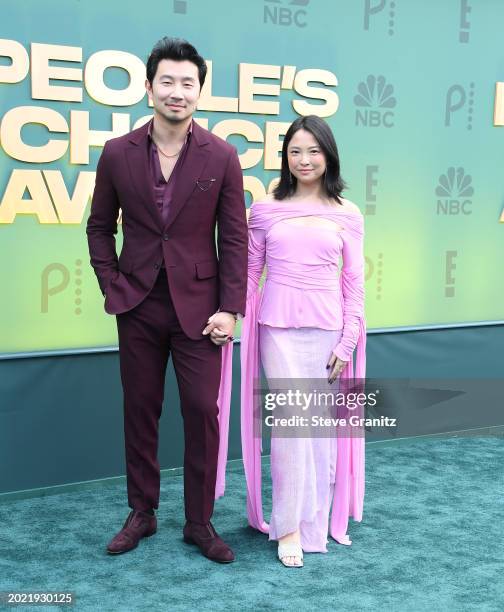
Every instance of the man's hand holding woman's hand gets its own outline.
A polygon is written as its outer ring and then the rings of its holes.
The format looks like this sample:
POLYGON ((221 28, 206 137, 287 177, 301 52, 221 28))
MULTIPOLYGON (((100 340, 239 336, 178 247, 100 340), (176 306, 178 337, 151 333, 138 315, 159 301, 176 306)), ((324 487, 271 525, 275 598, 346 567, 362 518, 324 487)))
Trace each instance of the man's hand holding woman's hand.
POLYGON ((202 333, 204 335, 209 335, 212 342, 217 345, 220 346, 233 341, 233 335, 236 323, 236 319, 235 316, 227 312, 217 312, 208 318, 207 324, 202 333))

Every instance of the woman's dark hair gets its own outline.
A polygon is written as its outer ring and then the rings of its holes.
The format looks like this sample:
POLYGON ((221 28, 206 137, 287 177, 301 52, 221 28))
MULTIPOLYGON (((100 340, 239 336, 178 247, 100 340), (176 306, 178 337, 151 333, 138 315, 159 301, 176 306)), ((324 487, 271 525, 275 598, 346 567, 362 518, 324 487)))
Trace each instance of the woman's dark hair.
POLYGON ((340 175, 340 164, 337 146, 332 131, 327 122, 314 114, 297 118, 290 126, 284 138, 282 150, 282 162, 280 180, 273 192, 275 199, 282 200, 293 195, 297 187, 297 179, 291 173, 289 169, 287 152, 290 141, 298 130, 303 129, 311 133, 319 144, 326 158, 326 173, 323 184, 327 196, 334 199, 341 204, 340 196, 346 185, 340 175))
POLYGON ((146 72, 147 80, 152 84, 154 78, 160 61, 166 59, 181 61, 187 60, 195 64, 198 69, 200 86, 202 89, 207 72, 207 67, 204 58, 200 56, 194 46, 185 40, 178 38, 164 37, 155 44, 148 59, 146 67, 146 72))

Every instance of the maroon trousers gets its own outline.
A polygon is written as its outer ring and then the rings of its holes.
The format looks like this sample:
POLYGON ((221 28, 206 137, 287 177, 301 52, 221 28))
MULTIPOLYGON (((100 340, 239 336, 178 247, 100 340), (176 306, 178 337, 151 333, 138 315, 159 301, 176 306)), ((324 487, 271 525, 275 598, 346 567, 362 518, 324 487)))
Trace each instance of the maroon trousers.
MULTIPOLYGON (((128 503, 132 509, 145 510, 159 507, 160 469, 158 459, 158 425, 162 410, 167 362, 171 353, 178 385, 184 426, 185 445, 184 464, 184 494, 186 519, 196 523, 205 524, 209 522, 214 504, 219 438, 217 397, 220 383, 221 349, 210 341, 209 336, 202 336, 200 340, 191 340, 182 331, 171 299, 165 270, 161 269, 152 291, 136 308, 117 316, 121 377, 124 395, 124 425, 126 456, 128 503)), ((202 320, 202 331, 206 322, 202 320)))

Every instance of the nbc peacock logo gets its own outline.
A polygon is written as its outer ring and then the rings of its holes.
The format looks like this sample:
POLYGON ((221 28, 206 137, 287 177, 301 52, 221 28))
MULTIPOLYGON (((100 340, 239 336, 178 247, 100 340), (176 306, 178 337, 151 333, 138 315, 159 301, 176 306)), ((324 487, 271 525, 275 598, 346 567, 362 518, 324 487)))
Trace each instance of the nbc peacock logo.
POLYGON ((461 214, 468 215, 472 214, 472 197, 474 194, 474 189, 472 185, 472 177, 461 167, 449 167, 445 174, 440 175, 438 184, 436 188, 435 193, 438 197, 436 210, 438 215, 457 215, 461 214))
POLYGON ((367 127, 382 127, 389 128, 394 127, 394 110, 397 104, 393 85, 387 82, 384 76, 368 75, 367 79, 359 83, 358 88, 358 92, 354 98, 354 102, 357 107, 355 125, 367 127))
POLYGON ((307 10, 304 9, 310 4, 310 0, 264 0, 264 11, 263 22, 281 26, 294 26, 302 28, 307 26, 307 10))

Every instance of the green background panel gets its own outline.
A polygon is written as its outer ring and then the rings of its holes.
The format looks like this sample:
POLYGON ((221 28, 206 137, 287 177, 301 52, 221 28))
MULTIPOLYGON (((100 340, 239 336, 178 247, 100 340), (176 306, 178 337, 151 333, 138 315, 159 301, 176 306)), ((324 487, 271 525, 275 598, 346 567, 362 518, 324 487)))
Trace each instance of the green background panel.
MULTIPOLYGON (((204 57, 213 61, 213 95, 238 96, 238 64, 242 62, 326 69, 337 75, 340 107, 328 120, 337 138, 348 196, 365 212, 374 205, 374 214, 366 214, 366 253, 369 273, 366 283, 366 310, 369 329, 503 320, 501 263, 504 253, 500 215, 504 205, 502 170, 504 130, 492 126, 495 82, 504 79, 504 57, 501 28, 504 21, 504 4, 498 0, 471 3, 467 43, 460 43, 461 3, 454 0, 417 2, 410 0, 385 1, 383 9, 370 16, 368 30, 364 26, 366 2, 355 1, 313 0, 295 8, 290 2, 189 0, 177 3, 154 0, 147 7, 135 1, 84 2, 55 0, 42 3, 30 0, 22 4, 10 2, 9 17, 2 25, 2 38, 20 41, 28 50, 31 42, 83 47, 83 65, 93 52, 109 49, 128 51, 145 60, 154 42, 164 35, 182 36, 193 42, 204 57), (386 110, 393 112, 393 127, 357 125, 355 96, 368 75, 382 75, 392 87, 396 105, 389 110, 375 104, 369 109, 379 116, 386 110), (438 215, 436 189, 440 177, 451 167, 462 167, 471 178, 470 214, 438 215), (464 89, 465 105, 450 115, 450 125, 445 125, 447 92, 454 84, 464 89), (294 24, 265 22, 265 10, 299 11, 304 28, 294 24), (446 253, 454 250, 453 297, 446 297, 446 253), (366 184, 366 168, 378 166, 371 195, 366 184)), ((12 224, 0 225, 0 268, 2 295, 0 306, 0 353, 109 346, 116 343, 115 320, 103 313, 102 298, 89 263, 85 233, 86 211, 82 225, 41 225, 33 215, 17 216, 12 224), (41 310, 43 271, 55 263, 69 271, 67 287, 49 298, 47 313, 41 310), (76 314, 76 288, 82 288, 80 314, 76 314)), ((130 113, 132 122, 149 112, 145 99, 133 107, 110 107, 96 103, 85 92, 82 104, 31 99, 29 78, 18 84, 0 84, 0 118, 10 109, 24 104, 54 108, 69 120, 70 109, 90 111, 91 129, 111 129, 111 112, 130 113)), ((14 168, 58 169, 63 173, 68 188, 72 190, 79 170, 94 171, 100 150, 93 147, 89 166, 71 166, 68 155, 51 164, 27 164, 11 159, 0 148, 0 198, 14 168)), ((196 116, 208 118, 210 128, 220 120, 234 118, 254 120, 262 129, 266 121, 291 121, 297 118, 290 101, 299 95, 282 89, 279 116, 199 112, 196 116)), ((39 126, 27 126, 22 135, 31 144, 42 144, 49 134, 39 126)), ((121 70, 108 70, 106 80, 110 87, 123 88, 127 80, 121 70)), ((263 170, 262 163, 244 172, 268 183, 278 173, 263 170)), ((49 277, 51 286, 61 283, 61 272, 53 271, 49 277)), ((241 137, 230 138, 241 152, 246 144, 241 137)))

